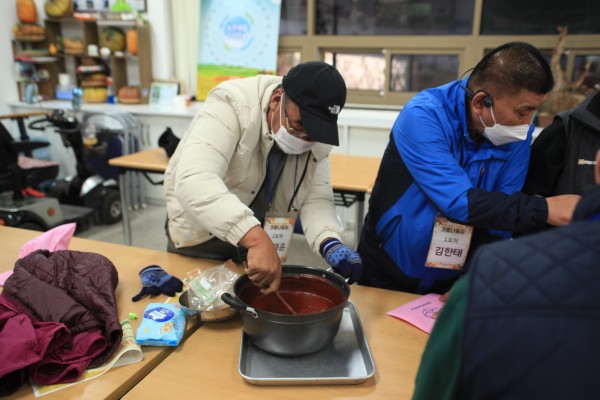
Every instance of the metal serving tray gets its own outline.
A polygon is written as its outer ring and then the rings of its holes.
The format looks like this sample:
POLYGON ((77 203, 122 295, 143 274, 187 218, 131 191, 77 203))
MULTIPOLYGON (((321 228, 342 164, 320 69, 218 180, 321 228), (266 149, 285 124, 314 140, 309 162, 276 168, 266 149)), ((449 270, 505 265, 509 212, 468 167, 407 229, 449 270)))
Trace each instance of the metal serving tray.
POLYGON ((253 345, 246 334, 242 332, 240 357, 239 362, 239 371, 242 377, 248 382, 259 385, 312 385, 355 384, 362 383, 374 375, 375 367, 367 341, 354 303, 348 302, 343 314, 339 330, 333 341, 322 350, 316 353, 304 356, 279 356, 268 353, 253 345))

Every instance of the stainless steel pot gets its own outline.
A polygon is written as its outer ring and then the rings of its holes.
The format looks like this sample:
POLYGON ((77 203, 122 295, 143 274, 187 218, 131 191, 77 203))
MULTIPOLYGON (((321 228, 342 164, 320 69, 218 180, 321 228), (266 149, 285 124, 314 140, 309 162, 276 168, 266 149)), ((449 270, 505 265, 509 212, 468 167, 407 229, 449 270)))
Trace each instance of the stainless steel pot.
POLYGON ((184 291, 179 298, 179 303, 184 311, 185 314, 196 318, 202 322, 221 322, 232 318, 238 315, 238 310, 226 304, 212 310, 203 310, 193 309, 189 307, 188 291, 184 291))
POLYGON ((234 296, 228 293, 222 295, 223 301, 240 311, 244 331, 252 343, 261 349, 270 353, 287 356, 305 355, 319 351, 332 341, 337 333, 350 292, 349 286, 343 278, 334 273, 311 267, 297 266, 283 266, 282 281, 279 293, 298 314, 289 314, 286 308, 274 294, 264 295, 249 279, 247 275, 240 276, 236 281, 233 288, 234 296))

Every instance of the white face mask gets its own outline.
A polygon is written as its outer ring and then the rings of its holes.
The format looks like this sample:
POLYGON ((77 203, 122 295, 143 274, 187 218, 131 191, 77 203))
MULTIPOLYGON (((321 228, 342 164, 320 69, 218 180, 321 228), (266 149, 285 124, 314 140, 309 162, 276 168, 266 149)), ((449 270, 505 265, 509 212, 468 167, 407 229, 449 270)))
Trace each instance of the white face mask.
POLYGON ((480 114, 479 117, 485 129, 483 135, 496 146, 527 139, 527 134, 530 128, 530 124, 525 124, 514 126, 506 126, 498 124, 495 119, 493 112, 493 108, 490 108, 491 114, 495 124, 491 127, 487 127, 483 121, 483 120, 480 114))
MULTIPOLYGON (((280 128, 273 136, 274 140, 283 152, 287 154, 296 155, 304 153, 310 150, 317 143, 304 140, 290 134, 284 126, 282 121, 283 94, 280 103, 280 128)), ((273 132, 273 122, 274 112, 271 119, 271 129, 273 132)))

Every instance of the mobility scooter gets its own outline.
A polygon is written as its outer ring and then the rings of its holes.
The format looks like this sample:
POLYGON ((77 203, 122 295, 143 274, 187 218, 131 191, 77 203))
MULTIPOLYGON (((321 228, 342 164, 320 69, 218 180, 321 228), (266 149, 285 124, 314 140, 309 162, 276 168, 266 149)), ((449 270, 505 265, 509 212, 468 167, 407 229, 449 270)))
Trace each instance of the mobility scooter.
POLYGON ((37 141, 31 141, 26 133, 23 120, 39 113, 2 116, 0 119, 12 119, 17 120, 21 134, 21 141, 16 141, 2 123, 0 123, 0 224, 8 226, 40 231, 44 231, 65 223, 76 222, 79 228, 85 227, 90 221, 94 210, 88 207, 64 205, 54 198, 46 196, 35 189, 45 181, 56 179, 59 169, 58 163, 27 157, 35 150, 48 146, 49 142, 37 141))
POLYGON ((84 142, 82 126, 75 117, 66 116, 62 110, 54 110, 42 118, 32 121, 28 126, 32 129, 44 130, 47 126, 52 126, 56 132, 60 134, 64 145, 72 149, 75 157, 76 167, 76 174, 54 182, 47 191, 48 196, 56 198, 62 204, 90 207, 95 211, 96 220, 103 224, 110 224, 120 221, 122 217, 120 194, 117 181, 111 177, 102 175, 104 171, 100 171, 97 167, 99 158, 107 166, 107 160, 105 156, 108 145, 108 138, 99 131, 93 142, 84 142))

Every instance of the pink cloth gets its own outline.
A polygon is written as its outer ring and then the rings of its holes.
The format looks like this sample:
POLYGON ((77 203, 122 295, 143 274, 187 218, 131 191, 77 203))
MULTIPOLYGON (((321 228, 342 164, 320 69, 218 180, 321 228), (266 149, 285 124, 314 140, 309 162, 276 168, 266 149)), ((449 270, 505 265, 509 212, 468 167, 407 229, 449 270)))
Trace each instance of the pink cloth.
POLYGON ((60 163, 53 161, 44 160, 36 159, 25 156, 19 155, 18 158, 18 166, 22 169, 44 168, 47 167, 60 165, 60 163))
POLYGON ((76 228, 76 223, 71 223, 58 226, 30 240, 23 245, 17 257, 22 258, 36 250, 44 249, 53 252, 59 250, 67 250, 76 228))
POLYGON ((3 286, 7 278, 12 274, 12 269, 11 271, 7 271, 3 273, 0 274, 0 286, 3 286))

